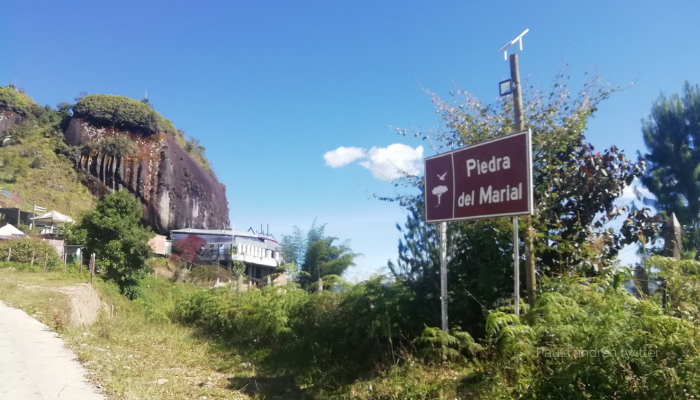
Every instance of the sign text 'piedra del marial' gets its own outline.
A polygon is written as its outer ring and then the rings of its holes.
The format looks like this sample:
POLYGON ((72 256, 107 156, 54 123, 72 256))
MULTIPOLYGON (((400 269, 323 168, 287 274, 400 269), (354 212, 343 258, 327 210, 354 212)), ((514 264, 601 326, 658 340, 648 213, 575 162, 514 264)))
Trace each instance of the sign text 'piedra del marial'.
POLYGON ((476 144, 471 146, 425 159, 425 192, 426 218, 427 222, 475 219, 532 214, 532 173, 530 131, 524 131, 476 144))

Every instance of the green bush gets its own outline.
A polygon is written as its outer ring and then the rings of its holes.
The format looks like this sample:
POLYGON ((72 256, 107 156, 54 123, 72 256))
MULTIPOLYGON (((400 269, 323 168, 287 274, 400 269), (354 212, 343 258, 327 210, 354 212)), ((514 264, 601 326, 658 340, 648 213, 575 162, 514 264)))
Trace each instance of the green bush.
MULTIPOLYGON (((486 337, 478 343, 455 327, 448 333, 418 325, 414 294, 398 283, 391 283, 377 279, 353 286, 343 293, 310 293, 292 285, 281 288, 268 287, 239 294, 222 288, 195 293, 189 299, 178 304, 173 314, 176 321, 193 325, 235 351, 255 361, 257 369, 266 373, 291 374, 311 387, 343 393, 367 377, 369 371, 377 371, 381 376, 403 360, 412 364, 416 355, 429 364, 450 364, 451 373, 461 382, 448 394, 428 391, 425 398, 530 399, 668 399, 700 394, 700 263, 653 257, 648 262, 668 283, 669 307, 661 308, 660 299, 637 299, 620 286, 624 275, 596 278, 545 278, 538 284, 541 295, 532 309, 524 305, 521 317, 515 316, 509 307, 487 311, 485 327, 486 337)), ((387 398, 376 393, 363 398, 387 398)), ((407 377, 395 377, 394 382, 400 382, 407 377)), ((417 385, 418 393, 428 386, 417 385)))
POLYGON ((0 240, 0 259, 6 261, 9 253, 9 249, 12 249, 10 259, 12 262, 29 264, 33 262, 35 266, 43 267, 45 260, 47 270, 52 270, 59 269, 62 265, 62 261, 54 248, 50 245, 38 239, 30 238, 16 238, 18 239, 0 240))
POLYGON ((449 361, 464 362, 469 358, 484 350, 482 346, 475 342, 471 335, 465 332, 461 332, 459 327, 454 327, 448 332, 444 332, 440 329, 435 327, 426 327, 422 334, 413 341, 423 360, 428 363, 442 363, 449 361))
POLYGON ((225 345, 258 361, 261 368, 280 373, 289 372, 309 381, 331 380, 352 380, 378 365, 392 364, 396 351, 411 344, 407 338, 417 337, 424 327, 420 321, 408 318, 412 305, 412 294, 402 286, 377 278, 368 282, 354 286, 343 292, 333 293, 328 292, 310 293, 291 284, 284 287, 267 287, 238 294, 225 288, 196 293, 187 300, 179 304, 174 314, 176 320, 196 326, 205 333, 216 336, 225 345))
POLYGON ((40 156, 35 156, 32 161, 29 165, 29 167, 35 169, 39 169, 43 167, 43 161, 40 156))
POLYGON ((122 96, 96 94, 81 98, 73 108, 74 116, 102 126, 112 126, 124 129, 141 131, 147 134, 152 134, 163 132, 176 137, 177 131, 171 122, 142 102, 122 96))
POLYGON ((144 289, 140 285, 136 284, 129 285, 120 287, 123 295, 130 300, 136 300, 142 297, 144 293, 144 289))

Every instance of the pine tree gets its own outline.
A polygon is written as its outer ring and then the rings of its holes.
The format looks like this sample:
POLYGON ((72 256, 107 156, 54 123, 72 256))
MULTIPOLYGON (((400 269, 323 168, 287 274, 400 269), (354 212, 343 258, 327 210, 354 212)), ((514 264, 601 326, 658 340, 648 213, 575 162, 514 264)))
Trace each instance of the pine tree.
POLYGON ((681 224, 697 227, 700 220, 700 149, 697 145, 700 141, 700 89, 698 85, 692 86, 686 81, 682 95, 676 94, 669 96, 661 95, 653 104, 650 116, 642 122, 643 138, 648 151, 644 156, 648 164, 648 171, 642 180, 645 185, 658 199, 657 207, 668 213, 675 213, 681 224))

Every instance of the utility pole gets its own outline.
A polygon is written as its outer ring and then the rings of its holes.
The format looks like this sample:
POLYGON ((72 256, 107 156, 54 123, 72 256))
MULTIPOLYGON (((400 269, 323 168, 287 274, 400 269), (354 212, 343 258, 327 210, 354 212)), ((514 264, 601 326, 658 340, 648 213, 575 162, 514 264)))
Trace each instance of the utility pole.
POLYGON ((447 263, 446 259, 447 251, 447 222, 440 222, 440 279, 441 295, 440 299, 441 303, 441 327, 444 332, 448 332, 448 305, 447 282, 447 263))
MULTIPOLYGON (((527 293, 528 303, 531 307, 534 306, 536 291, 535 257, 534 250, 534 230, 532 226, 532 216, 525 216, 526 225, 525 244, 525 262, 527 293)), ((514 119, 515 132, 520 132, 525 130, 525 126, 523 118, 523 105, 519 71, 518 54, 512 54, 509 56, 510 62, 511 78, 513 89, 514 119)), ((517 217, 514 217, 514 229, 516 229, 517 217)), ((515 263, 515 269, 519 269, 515 263)), ((517 283, 520 278, 516 278, 517 283)), ((516 287, 516 293, 519 288, 516 287)))

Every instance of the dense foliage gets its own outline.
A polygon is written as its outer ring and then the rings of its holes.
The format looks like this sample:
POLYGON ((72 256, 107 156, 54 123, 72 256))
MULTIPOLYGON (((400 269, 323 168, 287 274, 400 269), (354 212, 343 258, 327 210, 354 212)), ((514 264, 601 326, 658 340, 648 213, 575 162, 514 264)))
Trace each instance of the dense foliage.
POLYGON ((279 288, 269 287, 239 294, 220 289, 195 294, 176 308, 175 319, 195 326, 238 353, 252 358, 259 372, 273 375, 292 374, 299 382, 329 398, 341 398, 357 387, 358 379, 377 383, 374 371, 400 370, 393 379, 379 378, 383 385, 391 385, 399 397, 383 397, 368 387, 354 397, 369 399, 391 398, 566 399, 612 398, 621 399, 654 399, 683 398, 700 394, 700 329, 698 317, 700 263, 653 257, 647 261, 649 270, 655 270, 669 282, 669 308, 663 309, 658 295, 647 299, 637 299, 622 287, 622 282, 629 277, 618 274, 595 278, 547 278, 542 281, 543 293, 532 310, 525 306, 522 318, 514 316, 509 308, 488 309, 484 338, 477 341, 457 327, 448 332, 422 326, 415 314, 416 295, 405 285, 374 279, 339 293, 312 293, 290 286, 279 288), (417 359, 429 364, 448 366, 453 371, 440 390, 429 384, 405 383, 398 380, 414 369, 417 359))
POLYGON ((73 237, 83 239, 87 254, 95 253, 97 266, 105 279, 113 281, 119 285, 123 292, 136 296, 134 289, 138 284, 138 280, 149 270, 145 262, 151 251, 148 242, 153 235, 150 228, 145 228, 141 225, 142 209, 140 203, 130 195, 128 191, 122 190, 108 195, 96 205, 95 210, 84 213, 72 233, 73 237))
POLYGON ((139 131, 148 134, 152 134, 164 132, 172 136, 177 135, 177 131, 171 122, 163 117, 146 104, 139 101, 122 96, 96 94, 80 98, 73 108, 73 115, 79 118, 83 118, 95 124, 106 126, 112 126, 128 130, 139 131))
POLYGON ((392 347, 397 350, 406 337, 415 337, 424 329, 423 323, 414 318, 405 318, 411 315, 411 292, 401 285, 375 279, 340 293, 318 292, 311 293, 292 284, 284 287, 268 287, 239 294, 228 289, 219 289, 199 293, 180 305, 177 312, 177 320, 196 326, 238 352, 255 358, 259 369, 272 373, 290 372, 302 379, 316 380, 320 386, 321 380, 352 379, 368 372, 374 363, 393 360, 392 347))
MULTIPOLYGON (((447 235, 448 241, 448 287, 450 294, 450 323, 461 327, 481 338, 484 334, 485 320, 484 316, 487 310, 498 306, 512 297, 513 287, 512 248, 512 223, 506 219, 497 219, 466 223, 448 223, 447 235)), ((396 225, 402 235, 399 246, 399 258, 397 263, 389 262, 389 271, 406 285, 411 287, 417 296, 413 315, 429 326, 440 326, 439 278, 438 269, 440 264, 439 251, 439 235, 435 227, 424 223, 422 202, 408 207, 408 216, 404 227, 396 225)))
POLYGON ((642 121, 643 139, 648 151, 644 156, 650 167, 642 180, 644 184, 657 198, 654 205, 661 211, 668 215, 674 212, 682 225, 686 226, 688 235, 684 236, 686 244, 696 249, 700 243, 700 233, 697 226, 700 221, 700 148, 696 145, 700 139, 700 86, 686 82, 682 95, 676 94, 669 96, 662 95, 653 103, 651 113, 647 119, 642 121))
POLYGON ((335 244, 338 238, 325 236, 325 224, 317 226, 315 220, 305 236, 298 227, 294 227, 293 235, 285 235, 282 239, 282 256, 285 262, 301 266, 300 270, 296 277, 299 282, 306 286, 328 275, 341 276, 350 267, 355 265, 354 260, 362 254, 353 252, 348 241, 339 244, 335 244))
POLYGON ((42 269, 45 265, 47 270, 55 270, 62 267, 61 259, 57 253, 55 248, 39 239, 29 238, 16 238, 18 239, 0 240, 0 260, 7 261, 9 256, 9 261, 19 263, 29 264, 42 269))
POLYGON ((193 234, 191 234, 186 237, 177 241, 176 246, 173 246, 173 254, 172 258, 176 261, 180 260, 186 264, 185 266, 189 269, 197 262, 197 258, 201 255, 206 242, 205 240, 198 236, 193 234))
MULTIPOLYGON (((628 214, 626 207, 617 207, 614 202, 622 195, 622 190, 644 172, 644 162, 633 163, 615 146, 599 151, 585 141, 586 124, 598 107, 615 89, 602 86, 597 78, 586 84, 577 96, 573 96, 566 85, 568 77, 559 73, 550 92, 543 92, 527 86, 524 91, 524 124, 532 130, 533 173, 535 213, 530 219, 533 230, 535 261, 538 276, 590 275, 600 273, 612 264, 622 246, 637 241, 642 213, 628 214), (606 228, 607 222, 620 215, 629 215, 625 230, 616 233, 606 228)), ((477 335, 483 335, 485 326, 484 311, 512 299, 512 226, 510 219, 448 223, 448 252, 449 294, 452 322, 477 335)), ((435 224, 427 225, 423 214, 423 176, 408 176, 395 184, 407 186, 411 191, 403 195, 380 199, 397 202, 408 210, 408 217, 399 246, 399 259, 388 266, 394 276, 400 277, 425 300, 418 305, 424 309, 421 315, 430 316, 429 323, 436 324, 435 316, 439 314, 439 286, 438 237, 435 224)), ((512 99, 504 98, 492 104, 483 103, 468 93, 459 89, 452 93, 456 100, 448 102, 430 92, 437 113, 441 116, 442 126, 431 134, 415 133, 430 142, 438 152, 464 147, 483 140, 512 133, 513 121, 512 99)), ((520 238, 528 237, 527 219, 520 219, 520 238)), ((521 267, 520 283, 525 284, 525 270, 521 267)), ((526 250, 522 244, 520 253, 523 258, 526 250)), ((398 129, 399 134, 406 135, 409 131, 398 129)))

